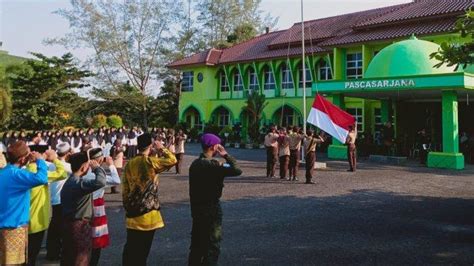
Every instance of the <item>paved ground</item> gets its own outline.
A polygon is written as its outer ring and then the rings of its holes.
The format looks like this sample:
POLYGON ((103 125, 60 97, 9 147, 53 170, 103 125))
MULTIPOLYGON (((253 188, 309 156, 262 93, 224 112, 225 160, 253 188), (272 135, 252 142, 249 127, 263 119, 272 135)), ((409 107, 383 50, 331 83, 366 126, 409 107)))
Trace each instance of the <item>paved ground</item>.
MULTIPOLYGON (((459 172, 427 169, 415 165, 407 167, 384 166, 361 162, 359 171, 355 173, 346 172, 347 165, 343 162, 328 161, 328 169, 317 172, 317 185, 311 185, 264 178, 265 166, 264 150, 228 150, 239 159, 245 173, 240 177, 227 179, 223 198, 224 232, 220 265, 430 265, 434 264, 465 265, 474 265, 474 168, 459 172)), ((167 227, 157 232, 149 259, 149 265, 185 265, 190 241, 191 220, 188 199, 187 170, 183 176, 176 176, 171 172, 163 174, 161 180, 161 192, 162 210, 167 227)), ((100 265, 120 265, 122 248, 125 240, 124 216, 119 195, 107 195, 109 228, 113 244, 103 252, 100 265)), ((186 167, 198 152, 198 145, 188 145, 189 155, 186 159, 186 167)))

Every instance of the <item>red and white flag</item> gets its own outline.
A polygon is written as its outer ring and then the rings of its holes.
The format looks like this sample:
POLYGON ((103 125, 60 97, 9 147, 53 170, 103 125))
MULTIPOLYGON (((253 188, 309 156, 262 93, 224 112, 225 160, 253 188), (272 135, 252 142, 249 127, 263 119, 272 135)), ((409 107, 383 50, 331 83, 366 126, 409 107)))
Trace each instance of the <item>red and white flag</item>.
POLYGON ((349 114, 327 100, 323 97, 317 94, 314 102, 308 117, 307 122, 314 125, 329 134, 333 137, 340 141, 341 143, 345 143, 349 132, 349 126, 354 126, 356 121, 354 117, 349 114))

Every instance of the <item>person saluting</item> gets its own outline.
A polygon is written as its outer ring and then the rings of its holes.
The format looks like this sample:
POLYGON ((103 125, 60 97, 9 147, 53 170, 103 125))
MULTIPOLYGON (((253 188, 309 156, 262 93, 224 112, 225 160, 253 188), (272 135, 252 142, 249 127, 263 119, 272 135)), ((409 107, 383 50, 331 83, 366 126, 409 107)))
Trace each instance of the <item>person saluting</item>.
POLYGON ((220 245, 222 230, 222 212, 220 202, 224 185, 224 178, 231 176, 238 176, 243 173, 238 167, 235 159, 227 153, 225 149, 221 144, 220 138, 213 134, 204 134, 201 139, 202 152, 198 159, 194 160, 189 169, 189 188, 191 208, 191 213, 193 221, 192 225, 191 240, 189 259, 189 265, 217 265, 218 258, 220 253, 220 245), (225 159, 225 163, 218 161, 212 157, 218 155, 225 159))

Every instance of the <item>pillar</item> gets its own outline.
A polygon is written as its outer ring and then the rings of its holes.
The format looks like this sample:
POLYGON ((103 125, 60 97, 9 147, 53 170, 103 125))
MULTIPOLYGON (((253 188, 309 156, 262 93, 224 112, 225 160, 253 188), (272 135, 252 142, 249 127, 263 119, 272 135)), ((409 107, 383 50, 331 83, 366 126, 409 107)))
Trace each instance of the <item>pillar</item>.
POLYGON ((388 99, 384 99, 382 100, 381 101, 381 119, 382 123, 386 124, 385 123, 390 121, 391 119, 391 101, 388 99))
POLYGON ((458 105, 457 93, 454 90, 442 91, 442 140, 443 152, 430 152, 428 156, 428 167, 437 168, 458 169, 456 170, 464 169, 464 157, 462 153, 459 153, 458 105))
MULTIPOLYGON (((333 143, 328 147, 328 158, 333 159, 347 159, 347 147, 342 143, 337 140, 333 139, 333 143)), ((346 108, 345 107, 344 95, 342 94, 334 94, 333 97, 333 103, 342 109, 346 108)))

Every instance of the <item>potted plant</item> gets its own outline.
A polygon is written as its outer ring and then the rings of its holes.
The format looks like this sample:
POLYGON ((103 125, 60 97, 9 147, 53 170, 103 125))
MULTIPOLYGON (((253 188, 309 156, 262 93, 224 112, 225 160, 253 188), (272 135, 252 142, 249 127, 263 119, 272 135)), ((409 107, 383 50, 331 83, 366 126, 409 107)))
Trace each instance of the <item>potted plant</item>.
POLYGON ((230 126, 226 126, 221 130, 219 135, 224 139, 224 146, 226 147, 230 147, 230 141, 229 137, 233 131, 231 127, 230 126))

